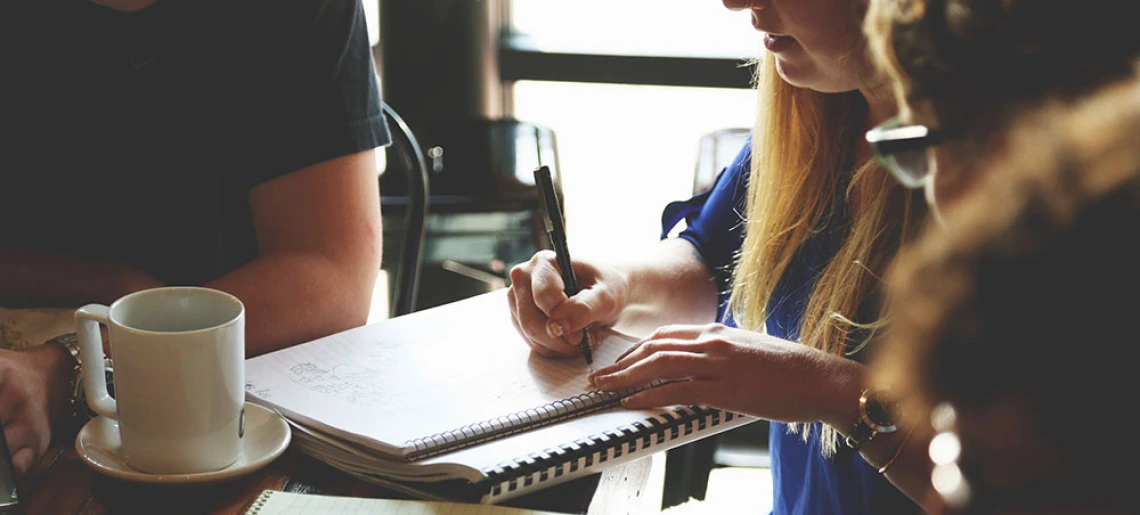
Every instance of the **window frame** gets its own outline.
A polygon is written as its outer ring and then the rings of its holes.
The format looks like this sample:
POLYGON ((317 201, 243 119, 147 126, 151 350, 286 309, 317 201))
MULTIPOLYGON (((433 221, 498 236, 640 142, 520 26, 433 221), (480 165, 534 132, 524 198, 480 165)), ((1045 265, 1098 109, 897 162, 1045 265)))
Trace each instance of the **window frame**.
POLYGON ((753 89, 754 68, 750 62, 739 58, 641 55, 629 54, 609 55, 563 51, 540 50, 527 43, 525 35, 514 30, 511 17, 511 0, 499 0, 498 23, 502 29, 498 41, 499 73, 504 89, 509 91, 511 82, 525 80, 695 87, 753 89))

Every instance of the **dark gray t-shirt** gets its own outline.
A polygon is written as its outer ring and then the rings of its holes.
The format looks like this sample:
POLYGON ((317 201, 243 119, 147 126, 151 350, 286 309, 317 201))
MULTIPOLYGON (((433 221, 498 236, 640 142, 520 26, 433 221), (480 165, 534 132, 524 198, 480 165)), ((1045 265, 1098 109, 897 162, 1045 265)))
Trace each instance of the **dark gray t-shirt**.
POLYGON ((136 13, 121 13, 81 0, 11 0, 0 4, 0 248, 60 253, 112 260, 135 266, 167 284, 203 284, 247 262, 257 254, 248 198, 251 187, 319 162, 388 144, 391 140, 382 111, 360 0, 250 0, 212 1, 162 0, 136 13))

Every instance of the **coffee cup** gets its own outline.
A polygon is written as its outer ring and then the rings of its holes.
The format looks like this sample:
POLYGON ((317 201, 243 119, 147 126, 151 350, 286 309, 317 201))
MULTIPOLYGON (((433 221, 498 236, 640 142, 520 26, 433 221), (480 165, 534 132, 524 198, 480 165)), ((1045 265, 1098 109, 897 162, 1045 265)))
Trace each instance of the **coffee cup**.
POLYGON ((75 311, 85 396, 89 407, 100 416, 116 420, 120 432, 122 459, 132 468, 150 474, 192 474, 219 470, 237 461, 243 436, 245 307, 237 297, 214 289, 198 287, 161 287, 128 294, 109 305, 89 304, 75 311), (104 352, 99 324, 107 326, 111 357, 114 364, 114 396, 108 391, 103 358, 104 352))

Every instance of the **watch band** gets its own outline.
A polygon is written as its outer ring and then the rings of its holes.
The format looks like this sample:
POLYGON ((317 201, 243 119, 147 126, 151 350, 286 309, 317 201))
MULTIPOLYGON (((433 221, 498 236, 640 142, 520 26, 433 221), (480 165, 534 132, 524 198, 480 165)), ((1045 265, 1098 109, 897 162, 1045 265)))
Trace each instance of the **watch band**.
POLYGON ((78 365, 81 364, 81 359, 77 333, 72 332, 70 333, 65 333, 54 337, 46 341, 45 343, 57 344, 63 346, 69 353, 78 365))
MULTIPOLYGON (((89 407, 86 402, 85 392, 82 380, 82 361, 79 349, 78 335, 73 332, 59 335, 48 340, 44 343, 62 345, 75 360, 72 377, 69 384, 70 396, 70 402, 72 410, 72 417, 83 422, 97 416, 89 407)), ((104 356, 104 364, 106 372, 106 379, 109 391, 113 393, 113 364, 111 360, 104 356)))
POLYGON ((844 441, 847 446, 854 450, 858 450, 863 443, 872 439, 877 432, 869 425, 861 419, 860 419, 851 431, 846 437, 844 441))

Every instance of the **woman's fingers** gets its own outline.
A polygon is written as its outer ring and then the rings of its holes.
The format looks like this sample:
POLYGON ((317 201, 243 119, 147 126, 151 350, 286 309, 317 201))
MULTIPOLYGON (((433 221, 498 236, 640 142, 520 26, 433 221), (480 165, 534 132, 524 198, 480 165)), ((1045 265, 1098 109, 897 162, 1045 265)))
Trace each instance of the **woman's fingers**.
POLYGON ((703 333, 705 326, 689 325, 677 325, 675 326, 665 326, 658 329, 652 334, 643 340, 637 345, 627 350, 615 360, 615 364, 621 363, 632 355, 637 352, 645 353, 650 352, 659 345, 667 341, 673 341, 680 342, 680 345, 691 345, 695 343, 697 338, 703 333))
POLYGON ((510 275, 512 283, 508 292, 508 299, 510 303, 512 315, 512 321, 518 331, 530 347, 544 356, 550 356, 559 355, 557 348, 558 344, 545 333, 546 315, 535 303, 534 298, 535 294, 532 288, 535 263, 539 261, 537 256, 530 261, 519 265, 512 269, 510 275))
POLYGON ((540 355, 547 356, 548 351, 543 347, 534 342, 527 336, 526 332, 522 327, 519 318, 514 289, 508 289, 507 295, 510 308, 511 321, 516 330, 523 338, 524 342, 535 352, 539 353, 540 355))
POLYGON ((658 352, 669 351, 692 352, 705 352, 700 346, 702 342, 697 339, 703 332, 700 326, 676 326, 671 328, 662 328, 649 337, 643 340, 620 355, 613 364, 598 370, 594 375, 596 376, 611 373, 616 370, 623 369, 658 352))
POLYGON ((618 391, 636 388, 657 381, 675 381, 703 377, 710 365, 706 357, 702 354, 685 350, 683 345, 674 344, 657 346, 644 356, 630 356, 629 360, 614 367, 607 367, 598 371, 590 377, 592 383, 599 389, 611 391, 618 391))
POLYGON ((698 380, 687 380, 668 383, 641 391, 622 399, 622 406, 628 409, 646 409, 677 405, 701 405, 710 401, 706 383, 698 380))
MULTIPOLYGON (((562 303, 566 300, 565 285, 556 264, 549 258, 541 259, 537 256, 531 261, 530 284, 534 304, 545 314, 550 314, 562 303)), ((551 251, 542 251, 549 253, 551 251)))
POLYGON ((598 288, 591 288, 582 291, 561 303, 549 316, 547 324, 548 333, 554 336, 559 336, 569 344, 576 345, 582 331, 598 325, 607 325, 607 321, 603 319, 602 313, 612 310, 611 302, 606 300, 610 297, 598 288))

